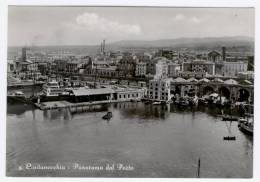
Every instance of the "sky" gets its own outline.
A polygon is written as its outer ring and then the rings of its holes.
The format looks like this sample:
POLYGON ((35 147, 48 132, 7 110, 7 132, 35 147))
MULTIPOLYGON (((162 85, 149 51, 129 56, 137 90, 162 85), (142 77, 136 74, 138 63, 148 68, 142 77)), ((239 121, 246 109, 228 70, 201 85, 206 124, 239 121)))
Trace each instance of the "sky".
POLYGON ((243 36, 254 37, 254 8, 161 8, 127 7, 63 7, 9 6, 8 11, 8 46, 30 46, 53 45, 99 45, 104 38, 108 42, 113 42, 123 40, 147 40, 170 39, 188 37, 212 37, 235 36, 243 36))

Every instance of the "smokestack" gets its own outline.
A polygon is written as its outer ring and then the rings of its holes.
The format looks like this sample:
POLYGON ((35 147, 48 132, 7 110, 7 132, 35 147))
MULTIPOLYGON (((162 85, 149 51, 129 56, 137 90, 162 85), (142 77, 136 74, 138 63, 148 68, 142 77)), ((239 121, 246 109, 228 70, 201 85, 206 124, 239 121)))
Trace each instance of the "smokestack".
POLYGON ((226 59, 226 47, 223 46, 222 49, 222 56, 224 62, 226 59))
POLYGON ((103 46, 101 41, 101 43, 100 51, 102 54, 103 50, 103 46))
POLYGON ((23 47, 22 50, 22 61, 25 62, 26 60, 26 49, 27 51, 26 47, 23 47))
POLYGON ((105 52, 105 40, 103 40, 103 52, 105 52))

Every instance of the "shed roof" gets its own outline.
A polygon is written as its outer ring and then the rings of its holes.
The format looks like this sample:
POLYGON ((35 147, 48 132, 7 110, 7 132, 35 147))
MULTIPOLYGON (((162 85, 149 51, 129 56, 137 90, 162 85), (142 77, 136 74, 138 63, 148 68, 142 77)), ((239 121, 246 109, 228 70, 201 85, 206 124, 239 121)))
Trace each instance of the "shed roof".
POLYGON ((226 84, 237 85, 239 83, 235 80, 233 79, 229 79, 223 82, 226 84))
POLYGON ((186 82, 188 81, 183 78, 179 77, 175 79, 174 78, 173 82, 186 82))
POLYGON ((72 91, 75 96, 82 96, 91 95, 95 95, 110 94, 116 92, 113 89, 109 88, 102 88, 92 89, 81 87, 77 89, 73 89, 72 91))

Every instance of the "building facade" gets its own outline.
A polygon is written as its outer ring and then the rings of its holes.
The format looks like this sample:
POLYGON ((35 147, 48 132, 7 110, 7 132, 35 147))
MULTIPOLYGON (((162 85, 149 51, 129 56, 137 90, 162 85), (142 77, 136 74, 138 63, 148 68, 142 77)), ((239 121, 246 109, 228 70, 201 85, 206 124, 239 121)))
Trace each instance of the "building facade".
POLYGON ((142 62, 136 64, 135 76, 145 76, 146 74, 146 63, 142 62))
POLYGON ((168 77, 177 77, 178 76, 178 72, 182 71, 181 70, 181 65, 179 64, 173 63, 169 63, 168 66, 168 77))
POLYGON ((231 77, 235 77, 237 76, 239 72, 243 72, 247 71, 247 66, 249 65, 245 62, 224 62, 223 65, 222 76, 231 77))
POLYGON ((171 80, 173 80, 168 78, 166 79, 154 79, 149 81, 149 84, 147 94, 150 99, 154 100, 163 101, 167 101, 171 99, 170 90, 171 80))

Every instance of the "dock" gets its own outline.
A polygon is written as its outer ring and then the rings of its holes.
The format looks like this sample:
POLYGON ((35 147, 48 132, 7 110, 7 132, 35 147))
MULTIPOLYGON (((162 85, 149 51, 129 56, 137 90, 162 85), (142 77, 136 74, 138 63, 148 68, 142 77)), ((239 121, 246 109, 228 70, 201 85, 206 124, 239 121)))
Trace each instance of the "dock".
POLYGON ((34 103, 34 105, 38 108, 42 110, 49 110, 63 108, 74 108, 87 106, 98 105, 106 104, 111 103, 128 102, 130 102, 130 100, 125 101, 121 100, 106 100, 104 101, 99 101, 87 102, 73 103, 66 101, 52 101, 48 102, 34 103))

